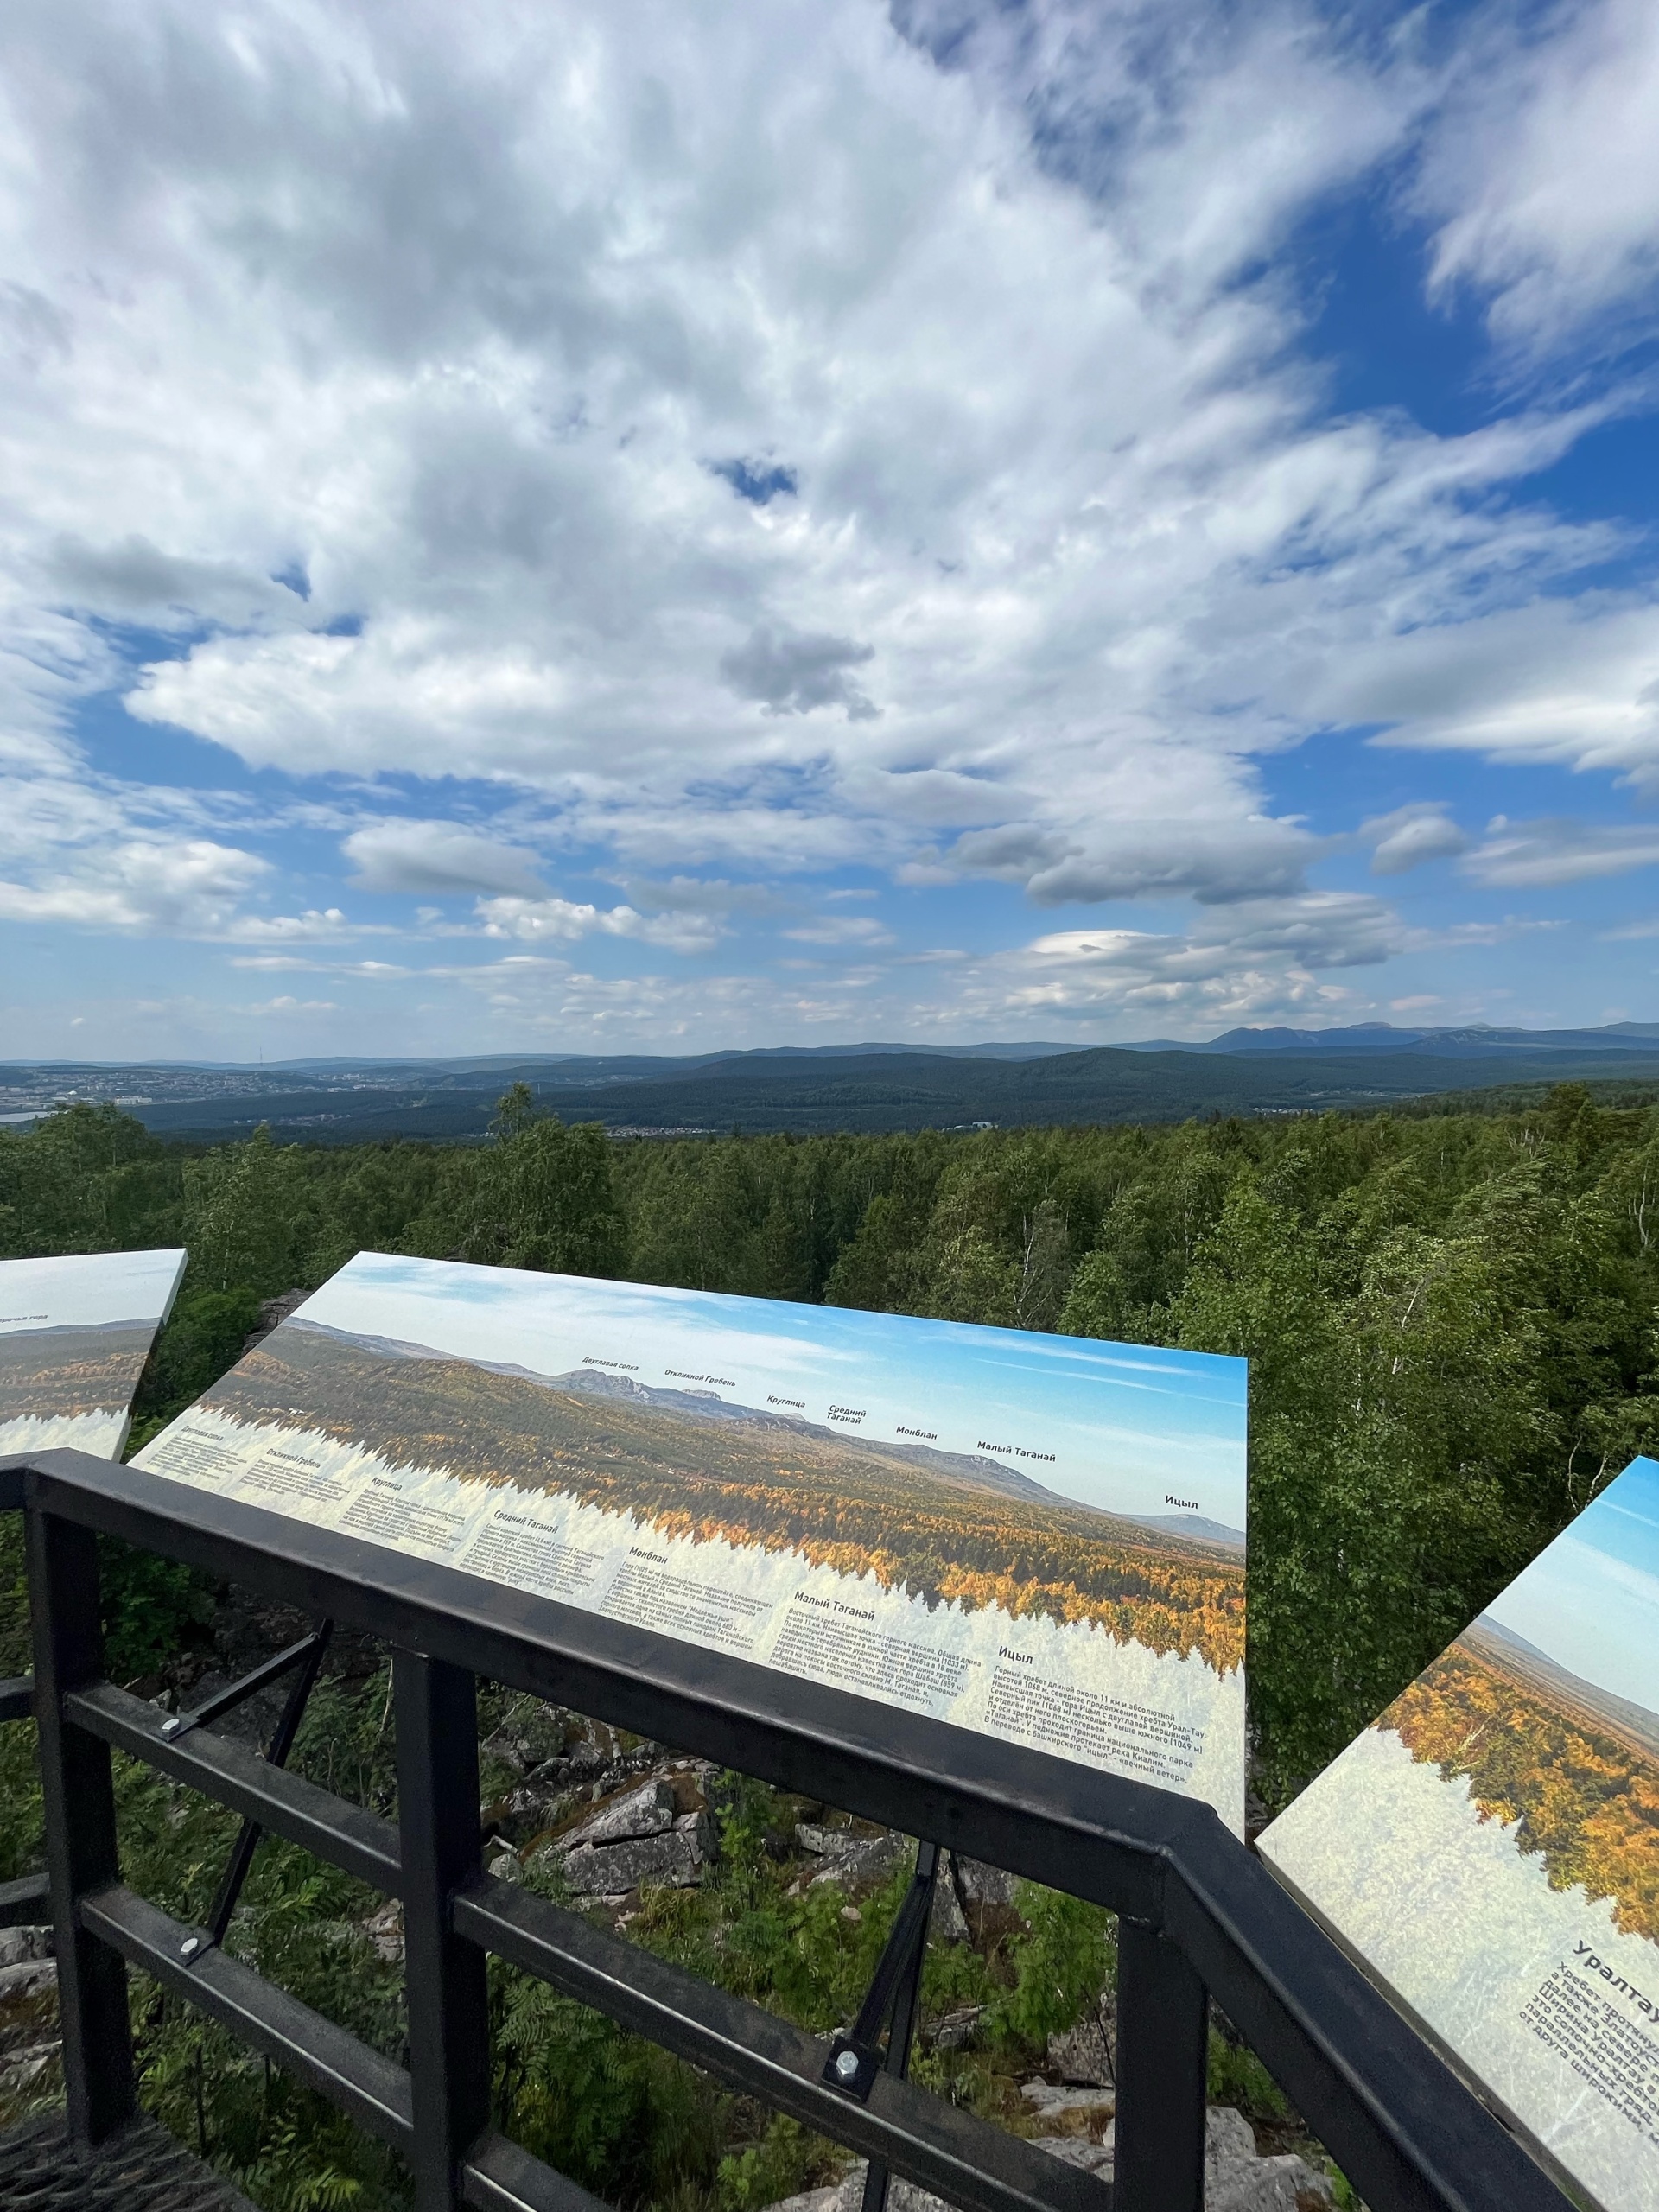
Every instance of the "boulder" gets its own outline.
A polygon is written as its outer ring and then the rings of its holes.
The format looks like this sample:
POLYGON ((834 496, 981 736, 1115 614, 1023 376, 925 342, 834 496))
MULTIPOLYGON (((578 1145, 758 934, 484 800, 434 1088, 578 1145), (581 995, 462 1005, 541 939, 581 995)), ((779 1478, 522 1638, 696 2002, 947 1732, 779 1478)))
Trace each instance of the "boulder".
POLYGON ((1014 1906, 1017 1878, 1007 1871, 967 1857, 957 1856, 954 1859, 955 1874, 963 1904, 967 1907, 1014 1906))
POLYGON ((915 1846, 910 1839, 893 1832, 855 1840, 849 1849, 832 1857, 823 1870, 812 1876, 812 1885, 834 1882, 843 1886, 873 1887, 887 1878, 898 1866, 914 1864, 915 1846))
POLYGON ((673 1827, 677 1809, 674 1789, 667 1780, 660 1777, 647 1780, 601 1802, 556 1840, 562 1847, 569 1849, 636 1840, 664 1833, 673 1827))
POLYGON ((1072 2028, 1049 2036, 1046 2054, 1049 2069, 1068 2082, 1109 2088, 1115 2084, 1115 2073, 1107 2037, 1115 2008, 1109 1996, 1102 1996, 1096 2011, 1084 2015, 1072 2028))
POLYGON ((1331 2181, 1294 2154, 1261 2157, 1256 2150, 1253 2132, 1243 2115, 1230 2107, 1211 2108, 1207 2117, 1205 2155, 1205 2212, 1332 2212, 1336 2199, 1331 2181))
POLYGON ((1005 1870, 969 1858, 953 1855, 952 1877, 971 1939, 982 1952, 989 1953, 1002 1939, 1025 1926, 1014 1904, 1018 1878, 1005 1870))
POLYGON ((986 2009, 982 2005, 971 2005, 950 2012, 940 2019, 931 2031, 930 2040, 934 2050, 945 2052, 969 2048, 976 2038, 986 2009))
POLYGON ((696 1885, 705 1858, 696 1834, 671 1827, 664 1832, 609 1843, 584 1843, 563 1854, 564 1879, 574 1895, 618 1897, 647 1883, 677 1887, 696 1885))
POLYGON ((1110 2091, 1096 2087, 1061 2087, 1039 2078, 1021 2084, 1021 2096, 1032 2106, 1036 2115, 1046 2121, 1071 2122, 1086 2126, 1102 2126, 1115 2115, 1115 2098, 1110 2091))
POLYGON ((794 1834, 797 1848, 807 1855, 823 1857, 842 1856, 863 1840, 849 1827, 835 1827, 815 1823, 802 1822, 796 1825, 794 1834))

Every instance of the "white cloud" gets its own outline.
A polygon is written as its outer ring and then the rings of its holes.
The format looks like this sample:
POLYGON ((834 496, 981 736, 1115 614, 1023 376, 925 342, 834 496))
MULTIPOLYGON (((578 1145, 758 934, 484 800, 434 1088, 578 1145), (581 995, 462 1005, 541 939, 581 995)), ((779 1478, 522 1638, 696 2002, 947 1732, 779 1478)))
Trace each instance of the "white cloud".
POLYGON ((844 914, 826 914, 783 931, 791 941, 830 946, 875 948, 893 944, 893 933, 874 917, 844 914))
POLYGON ((1465 621, 1427 626, 1397 638, 1356 639, 1350 652, 1307 675, 1305 710, 1332 721, 1386 725, 1378 743, 1481 754, 1494 761, 1610 772, 1643 790, 1659 786, 1659 607, 1626 595, 1594 593, 1573 601, 1547 597, 1525 607, 1493 610, 1465 621))
POLYGON ((203 839, 170 842, 132 841, 98 855, 95 865, 38 886, 0 881, 0 919, 65 922, 80 928, 129 932, 218 936, 237 926, 239 902, 268 872, 268 864, 252 854, 203 839))
POLYGON ((626 904, 605 910, 591 903, 570 901, 558 897, 501 897, 479 900, 476 910, 486 937, 513 938, 530 943, 574 941, 596 932, 637 940, 686 953, 705 950, 717 942, 721 932, 718 924, 706 914, 681 912, 646 917, 626 904))
POLYGON ((420 893, 476 891, 533 894, 542 890, 535 855, 518 846, 442 821, 391 818, 356 830, 344 840, 341 850, 355 868, 354 882, 372 892, 420 893))
POLYGON ((1513 41, 1502 17, 1467 56, 1462 85, 1435 130, 1417 199, 1442 219, 1433 250, 1433 279, 1442 290, 1465 283, 1488 295, 1494 327, 1514 344, 1545 350, 1585 323, 1650 314, 1659 253, 1659 15, 1648 0, 1586 0, 1586 4, 1557 7, 1545 16, 1540 35, 1513 41))
POLYGON ((1513 823, 1500 816, 1490 824, 1484 842, 1467 855, 1466 871, 1483 885, 1509 887, 1557 887, 1617 874, 1659 863, 1659 825, 1590 825, 1563 819, 1513 823))
MULTIPOLYGON (((1325 730, 1374 727, 1387 742, 1659 780, 1659 613, 1646 590, 1569 595, 1582 570, 1632 550, 1629 534, 1517 505, 1512 489, 1607 416, 1612 400, 1541 398, 1464 435, 1433 435, 1394 411, 1331 416, 1287 242, 1337 194, 1419 161, 1442 282, 1483 286, 1503 328, 1537 346, 1643 282, 1653 154, 1630 139, 1656 35, 1630 0, 1550 19, 1530 46, 1496 22, 1445 70, 1400 35, 1371 41, 1300 0, 1227 11, 1205 0, 895 0, 728 9, 713 0, 570 1, 558 30, 499 0, 467 10, 311 0, 253 13, 25 0, 0 20, 0 231, 10 286, 0 296, 0 747, 28 797, 0 821, 11 913, 282 946, 357 933, 329 886, 283 890, 259 856, 295 779, 339 778, 305 826, 338 838, 363 890, 480 898, 467 927, 527 948, 596 940, 704 953, 779 893, 734 880, 859 867, 919 887, 991 877, 1047 906, 1166 899, 1201 911, 1115 956, 1041 955, 1066 991, 1085 975, 1285 1006, 1317 1003, 1326 956, 1389 957, 1391 922, 1320 906, 1306 872, 1336 847, 1267 804, 1262 761, 1325 730), (93 779, 62 734, 75 702, 123 683, 139 721, 195 734, 258 773, 251 795, 154 794, 146 804, 93 779), (624 894, 608 908, 550 891, 537 854, 598 868, 624 894), (169 634, 141 675, 123 677, 122 624, 169 634), (512 795, 495 821, 466 779, 512 795)), ((1449 816, 1420 806, 1365 825, 1380 874, 1458 850, 1449 816)), ((1007 982, 979 958, 961 964, 993 1012, 1007 982)), ((1476 884, 1527 880, 1501 855, 1469 860, 1476 884)), ((779 921, 825 943, 804 893, 779 921)))
POLYGON ((1421 802, 1362 823, 1359 837, 1372 845, 1371 873, 1381 875, 1403 874, 1427 861, 1463 853, 1471 842, 1441 804, 1421 802))
POLYGON ((1307 728, 1294 681, 1304 668, 1421 617, 1400 575, 1427 569, 1423 595, 1464 590, 1494 563, 1560 556, 1556 537, 1469 505, 1564 435, 1554 420, 1449 441, 1382 421, 1321 425, 1312 384, 1285 354, 1296 315, 1281 287, 1236 283, 1313 202, 1399 143, 1424 94, 1403 66, 1379 69, 1293 8, 1224 26, 1207 8, 1037 10, 1023 30, 982 23, 973 67, 941 69, 867 0, 826 9, 575 8, 557 43, 506 11, 485 10, 452 67, 458 22, 435 8, 272 16, 229 32, 176 3, 162 10, 189 79, 139 69, 119 32, 21 48, 50 92, 16 121, 101 149, 97 165, 51 142, 63 192, 25 204, 17 265, 50 305, 69 265, 121 271, 131 306, 77 291, 69 364, 29 390, 73 458, 25 457, 23 494, 113 589, 171 603, 202 563, 204 599, 301 564, 312 629, 262 618, 149 667, 130 700, 135 714, 201 734, 260 769, 517 779, 557 800, 566 829, 635 862, 911 865, 1012 874, 1024 838, 1037 898, 1280 895, 1296 887, 1309 842, 1264 816, 1252 758, 1307 728), (797 490, 760 506, 709 471, 711 453, 768 454, 797 490), (1296 639, 1283 671, 1262 666, 1268 633, 1296 639), (140 355, 168 363, 164 397, 134 372, 140 355))

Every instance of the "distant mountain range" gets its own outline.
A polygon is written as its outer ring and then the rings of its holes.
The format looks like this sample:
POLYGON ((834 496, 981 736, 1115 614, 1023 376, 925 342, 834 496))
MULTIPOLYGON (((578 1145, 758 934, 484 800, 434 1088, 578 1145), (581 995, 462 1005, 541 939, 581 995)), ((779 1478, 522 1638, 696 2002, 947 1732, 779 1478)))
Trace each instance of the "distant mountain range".
POLYGON ((1246 1533, 1198 1514, 1156 1514, 1120 1516, 1151 1530, 1243 1551, 1246 1547, 1246 1533))
POLYGON ((485 1134, 496 1099, 512 1082, 526 1083, 540 1104, 573 1120, 597 1120, 619 1135, 858 1132, 1178 1120, 1210 1115, 1274 1115, 1387 1104, 1442 1094, 1576 1080, 1659 1088, 1659 1025, 1624 1022, 1596 1028, 1545 1030, 1362 1025, 1326 1030, 1235 1028, 1207 1040, 1147 1039, 1081 1050, 1052 1041, 992 1042, 963 1047, 877 1043, 670 1057, 562 1055, 391 1060, 306 1060, 267 1066, 0 1063, 0 1120, 21 1124, 61 1098, 112 1098, 158 1134, 213 1142, 245 1135, 263 1121, 289 1140, 340 1142, 397 1137, 474 1141, 485 1134))
POLYGON ((1598 1720, 1633 1743, 1649 1758, 1659 1760, 1659 1713, 1606 1689, 1561 1665, 1548 1653, 1497 1621, 1491 1614, 1483 1612, 1459 1640, 1507 1663, 1528 1680, 1547 1699, 1582 1717, 1598 1720))
MULTIPOLYGON (((466 1365, 559 1392, 577 1393, 741 1427, 749 1433, 769 1432, 855 1447, 861 1456, 899 1460, 944 1483, 1043 1503, 1074 1505, 1077 1503, 991 1456, 953 1452, 837 1428, 797 1416, 749 1407, 705 1389, 685 1389, 643 1384, 631 1376, 589 1367, 549 1375, 517 1363, 482 1360, 406 1340, 340 1328, 295 1315, 282 1325, 282 1330, 315 1333, 385 1358, 430 1361, 462 1359, 466 1365)), ((1159 1534, 1233 1551, 1244 1548, 1244 1533, 1194 1514, 1117 1515, 1108 1516, 1159 1534)))
POLYGON ((751 1432, 767 1431, 855 1443, 862 1452, 899 1459, 947 1481, 1044 1503, 1070 1503, 1022 1472, 985 1455, 945 1452, 924 1445, 904 1444, 741 1404, 709 1389, 683 1389, 641 1384, 629 1376, 587 1367, 556 1374, 540 1372, 516 1363, 482 1360, 418 1344, 336 1328, 306 1319, 292 1317, 282 1326, 334 1337, 383 1357, 427 1360, 464 1359, 467 1365, 529 1382, 550 1390, 608 1398, 695 1418, 741 1426, 751 1432))

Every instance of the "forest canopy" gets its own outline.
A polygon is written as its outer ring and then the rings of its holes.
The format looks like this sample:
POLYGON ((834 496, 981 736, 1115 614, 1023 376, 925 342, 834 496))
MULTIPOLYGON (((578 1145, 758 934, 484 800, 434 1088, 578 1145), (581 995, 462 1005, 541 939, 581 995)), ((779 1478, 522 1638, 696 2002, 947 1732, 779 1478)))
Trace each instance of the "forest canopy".
POLYGON ((69 1106, 23 1133, 0 1130, 0 1252, 10 1256, 187 1243, 192 1256, 181 1297, 148 1374, 134 1436, 140 1441, 232 1363, 264 1298, 318 1284, 360 1248, 391 1250, 1240 1353, 1252 1361, 1249 1668, 1260 1789, 1281 1802, 1384 1707, 1635 1452, 1659 1441, 1659 1109, 1608 1109, 1571 1084, 1527 1112, 1370 1114, 940 1135, 613 1142, 596 1124, 565 1126, 510 1092, 484 1147, 395 1142, 328 1147, 251 1141, 209 1149, 163 1144, 114 1107, 69 1106))

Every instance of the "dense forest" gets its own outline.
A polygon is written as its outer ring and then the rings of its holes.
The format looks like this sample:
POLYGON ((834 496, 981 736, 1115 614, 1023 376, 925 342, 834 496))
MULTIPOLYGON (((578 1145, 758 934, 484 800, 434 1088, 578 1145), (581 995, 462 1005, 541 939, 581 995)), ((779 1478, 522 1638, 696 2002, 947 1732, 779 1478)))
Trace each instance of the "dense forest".
POLYGON ((261 1299, 321 1281, 359 1248, 390 1249, 1244 1353, 1252 1360, 1249 1670, 1260 1794, 1280 1803, 1380 1710, 1659 1427, 1659 1109, 1608 1109, 1571 1084, 1528 1112, 1382 1114, 969 1134, 614 1143, 593 1124, 565 1126, 510 1092, 483 1147, 278 1146, 268 1137, 207 1150, 168 1147, 112 1107, 64 1109, 23 1134, 0 1132, 0 1251, 18 1255, 187 1242, 192 1255, 183 1292, 145 1384, 137 1435, 152 1430, 230 1364, 261 1299))
POLYGON ((1444 1780, 1465 1779, 1483 1817, 1512 1827, 1517 1851, 1541 1858, 1553 1890, 1581 1886, 1591 1898, 1611 1900, 1621 1930, 1659 1942, 1659 1876, 1656 1875, 1656 1845, 1659 1843, 1659 1763, 1645 1745, 1611 1728, 1592 1710, 1572 1711, 1504 1662, 1502 1644, 1461 1638, 1393 1704, 1384 1717, 1418 1760, 1436 1762, 1444 1780))

